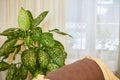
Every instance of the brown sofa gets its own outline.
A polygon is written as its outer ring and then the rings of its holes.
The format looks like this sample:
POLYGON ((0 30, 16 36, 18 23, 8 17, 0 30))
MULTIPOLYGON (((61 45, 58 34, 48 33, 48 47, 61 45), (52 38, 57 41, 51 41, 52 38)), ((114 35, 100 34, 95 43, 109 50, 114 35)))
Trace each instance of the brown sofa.
POLYGON ((45 77, 50 79, 51 80, 105 80, 103 75, 102 71, 96 62, 92 60, 86 58, 81 60, 80 60, 68 65, 64 66, 61 68, 53 72, 47 74, 45 77))

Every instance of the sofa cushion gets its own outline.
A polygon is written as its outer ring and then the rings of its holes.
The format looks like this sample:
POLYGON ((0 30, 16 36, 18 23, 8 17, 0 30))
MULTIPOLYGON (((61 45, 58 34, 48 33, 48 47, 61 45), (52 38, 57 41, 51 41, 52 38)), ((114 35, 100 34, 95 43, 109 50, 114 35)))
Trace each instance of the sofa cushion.
POLYGON ((68 65, 64 66, 61 68, 53 72, 47 74, 45 77, 50 79, 51 80, 105 80, 102 72, 100 68, 96 62, 92 60, 86 58, 81 60, 80 60, 68 65))

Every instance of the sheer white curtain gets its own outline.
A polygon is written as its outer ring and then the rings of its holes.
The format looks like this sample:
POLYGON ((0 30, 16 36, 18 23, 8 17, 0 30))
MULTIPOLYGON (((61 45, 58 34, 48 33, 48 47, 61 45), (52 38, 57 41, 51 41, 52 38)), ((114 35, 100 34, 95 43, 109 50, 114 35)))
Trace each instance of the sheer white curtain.
POLYGON ((69 63, 69 60, 74 60, 72 61, 79 59, 79 58, 84 56, 86 55, 90 55, 94 56, 96 55, 95 44, 95 26, 96 22, 95 18, 96 20, 95 14, 96 16, 96 8, 95 10, 96 4, 93 3, 96 3, 96 0, 73 0, 75 1, 71 0, 67 0, 66 5, 67 3, 66 8, 67 8, 66 11, 66 29, 70 35, 71 34, 73 37, 73 39, 68 38, 67 41, 67 47, 70 59, 69 58, 68 61, 69 63))
MULTIPOLYGON (((60 29, 60 30, 65 32, 65 13, 64 11, 65 0, 0 0, 0 32, 1 32, 6 29, 9 28, 14 27, 18 27, 17 18, 19 9, 22 7, 26 9, 29 9, 32 13, 34 17, 36 17, 43 11, 49 11, 49 12, 46 18, 45 19, 40 25, 44 31, 48 31, 47 30, 56 28, 60 29)), ((55 34, 54 38, 58 40, 62 43, 65 44, 65 37, 57 34, 55 34)), ((0 73, 0 80, 5 80, 5 74, 7 73, 1 72, 0 73)), ((0 46, 1 46, 3 42, 4 42, 6 38, 2 37, 0 37, 0 46)), ((9 61, 10 64, 13 61, 11 60, 12 54, 7 61, 9 61)))
POLYGON ((118 67, 118 53, 119 37, 119 33, 120 15, 120 11, 119 13, 120 7, 120 0, 66 0, 66 28, 67 32, 73 36, 73 38, 67 38, 66 43, 67 44, 68 58, 66 62, 66 63, 70 63, 75 61, 87 55, 94 56, 102 59, 107 65, 111 70, 111 71, 116 72, 118 67))
MULTIPOLYGON (((41 24, 40 26, 44 29, 43 30, 47 31, 49 29, 58 28, 62 31, 65 31, 65 15, 64 8, 65 10, 64 6, 65 8, 64 4, 65 6, 65 0, 0 0, 0 32, 1 32, 7 28, 10 27, 17 27, 18 24, 17 21, 18 12, 21 7, 24 7, 25 9, 29 9, 32 13, 34 17, 38 16, 42 11, 44 11, 48 10, 49 12, 49 13, 46 18, 41 24)), ((59 38, 60 39, 63 41, 63 39, 59 38)))

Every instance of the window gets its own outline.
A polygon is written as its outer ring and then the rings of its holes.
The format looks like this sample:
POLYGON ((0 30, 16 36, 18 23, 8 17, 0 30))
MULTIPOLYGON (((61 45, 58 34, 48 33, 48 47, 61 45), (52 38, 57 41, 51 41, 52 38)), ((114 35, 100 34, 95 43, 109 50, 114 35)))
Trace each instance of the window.
POLYGON ((66 0, 66 27, 67 33, 71 34, 74 37, 72 38, 68 38, 67 36, 67 40, 66 42, 67 46, 68 58, 67 63, 73 62, 79 59, 82 57, 87 55, 94 56, 101 58, 114 73, 117 69, 118 61, 118 52, 119 38, 119 34, 120 16, 120 11, 119 13, 120 7, 120 0, 66 0))
POLYGON ((112 51, 110 50, 114 50, 116 51, 118 47, 119 41, 119 9, 120 5, 119 7, 119 1, 117 0, 112 1, 114 0, 99 0, 97 3, 97 26, 96 24, 97 28, 97 36, 96 45, 96 49, 101 50, 99 49, 104 50, 108 50, 112 51))

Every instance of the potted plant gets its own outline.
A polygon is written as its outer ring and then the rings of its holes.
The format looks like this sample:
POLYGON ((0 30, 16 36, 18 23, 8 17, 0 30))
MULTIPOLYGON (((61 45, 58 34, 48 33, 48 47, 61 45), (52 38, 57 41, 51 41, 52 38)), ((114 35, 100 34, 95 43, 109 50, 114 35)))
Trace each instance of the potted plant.
POLYGON ((27 78, 28 72, 31 73, 32 77, 33 78, 39 74, 47 75, 45 74, 52 71, 53 71, 65 65, 65 60, 67 56, 67 54, 65 51, 64 47, 59 41, 54 39, 52 31, 63 35, 67 35, 71 37, 69 34, 62 32, 57 29, 50 30, 47 32, 43 32, 42 28, 38 26, 44 19, 48 13, 48 11, 45 11, 41 13, 38 17, 34 18, 33 17, 30 11, 23 8, 21 8, 18 15, 18 23, 19 27, 17 28, 10 28, 5 30, 1 33, 0 34, 2 36, 6 36, 7 38, 7 39, 2 45, 0 48, 0 59, 1 57, 0 64, 0 71, 9 70, 7 71, 6 80, 24 80, 27 78), (6 62, 10 54, 13 54, 13 62, 9 63, 6 62), (18 55, 21 57, 20 62, 15 63, 16 57, 18 55))

